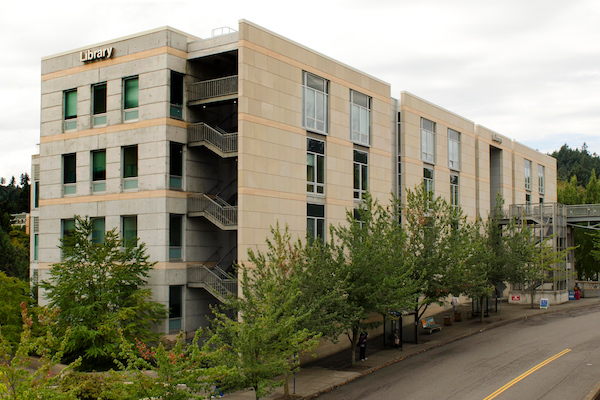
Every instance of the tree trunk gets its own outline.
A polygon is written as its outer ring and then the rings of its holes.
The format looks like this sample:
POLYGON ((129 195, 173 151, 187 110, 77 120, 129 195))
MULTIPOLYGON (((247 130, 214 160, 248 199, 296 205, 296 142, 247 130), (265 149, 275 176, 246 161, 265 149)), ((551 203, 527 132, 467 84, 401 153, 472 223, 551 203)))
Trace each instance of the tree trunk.
POLYGON ((255 392, 255 400, 259 400, 261 398, 258 395, 258 385, 254 385, 253 387, 255 392))
POLYGON ((479 302, 480 300, 480 314, 481 312, 480 322, 483 323, 484 321, 484 312, 483 308, 484 298, 485 297, 481 296, 479 302))
POLYGON ((289 375, 287 372, 284 376, 284 395, 287 397, 289 397, 289 375))
POLYGON ((349 338, 351 342, 351 367, 354 367, 356 362, 356 348, 358 340, 359 334, 358 336, 358 331, 359 331, 358 327, 356 327, 352 329, 352 338, 349 338))

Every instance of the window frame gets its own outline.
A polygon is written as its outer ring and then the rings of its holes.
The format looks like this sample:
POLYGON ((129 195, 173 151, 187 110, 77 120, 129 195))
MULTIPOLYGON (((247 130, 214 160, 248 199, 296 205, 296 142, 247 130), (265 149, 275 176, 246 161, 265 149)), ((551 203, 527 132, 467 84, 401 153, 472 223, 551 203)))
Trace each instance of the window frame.
POLYGON ((181 261, 183 258, 184 224, 183 215, 179 214, 169 214, 169 232, 168 230, 169 238, 169 260, 181 261), (174 228, 178 228, 172 223, 177 220, 179 221, 179 227, 178 232, 175 231, 174 228), (176 232, 178 235, 175 235, 176 232))
POLYGON ((63 132, 73 131, 77 130, 78 104, 77 98, 78 98, 77 92, 77 88, 76 88, 63 91, 63 132))
POLYGON ((326 231, 325 228, 325 205, 323 204, 307 203, 307 237, 309 241, 314 240, 318 238, 323 242, 325 242, 326 231))
POLYGON ((308 131, 317 133, 327 135, 329 130, 329 86, 330 82, 324 78, 303 70, 302 86, 303 90, 302 126, 308 131), (315 85, 311 86, 311 80, 319 80, 323 83, 321 89, 315 85), (319 111, 322 113, 322 118, 320 118, 319 111), (321 104, 319 104, 319 98, 321 98, 321 104), (323 125, 321 130, 319 124, 323 125), (311 115, 308 114, 312 111, 311 115))
POLYGON ((425 192, 433 194, 435 189, 434 184, 434 169, 429 167, 423 167, 423 183, 425 192), (426 172, 430 172, 431 177, 427 177, 426 172))
POLYGON ((325 196, 326 167, 325 162, 325 143, 324 141, 308 137, 307 140, 307 193, 321 196, 325 196), (311 172, 311 158, 313 161, 313 168, 311 172))
POLYGON ((122 179, 122 186, 124 190, 136 190, 138 187, 138 174, 139 156, 139 152, 138 145, 132 145, 130 146, 125 146, 121 147, 121 161, 122 171, 121 175, 122 179), (127 167, 134 164, 126 164, 127 160, 126 158, 129 150, 135 148, 135 165, 134 172, 127 172, 127 167))
POLYGON ((176 119, 183 120, 183 110, 185 94, 185 82, 184 84, 185 75, 176 71, 170 70, 170 106, 169 113, 170 117, 176 119))
POLYGON ((122 101, 123 119, 123 123, 135 122, 139 120, 139 76, 133 76, 131 77, 123 78, 122 87, 122 101), (130 92, 135 90, 136 94, 135 99, 128 99, 130 92), (135 87, 130 82, 136 81, 135 87))
POLYGON ((545 166, 540 164, 538 164, 538 190, 539 194, 544 194, 545 192, 545 166))
POLYGON ((101 127, 107 125, 107 82, 99 83, 91 86, 92 91, 91 102, 92 126, 95 127, 101 127), (103 108, 97 111, 97 94, 101 95, 102 88, 104 93, 103 100, 103 108))
POLYGON ((77 157, 76 153, 71 153, 67 154, 62 154, 62 171, 63 195, 76 195, 77 175, 77 157), (72 160, 72 168, 69 164, 69 168, 67 170, 67 162, 68 160, 70 165, 70 160, 72 160))
POLYGON ((436 156, 436 123, 432 121, 425 118, 421 117, 421 160, 426 163, 435 164, 436 156), (425 127, 424 128, 425 122, 431 123, 433 131, 425 127))
POLYGON ((524 179, 525 189, 529 191, 531 191, 531 186, 532 186, 531 182, 532 162, 531 160, 525 159, 524 160, 524 179))
POLYGON ((460 171, 461 157, 461 133, 450 128, 448 128, 448 167, 453 170, 460 171), (451 136, 457 136, 455 138, 451 136))
POLYGON ((123 240, 123 244, 126 246, 131 239, 134 247, 137 247, 138 241, 138 226, 137 215, 121 215, 121 236, 123 240), (135 236, 128 235, 127 221, 133 221, 135 228, 135 236))
POLYGON ((102 149, 100 150, 95 150, 90 152, 91 162, 91 172, 92 192, 106 192, 106 149, 102 149), (97 177, 96 174, 96 158, 95 156, 100 154, 104 154, 103 176, 97 177))
POLYGON ((357 91, 350 89, 350 138, 352 142, 368 147, 371 143, 371 127, 372 119, 371 115, 372 103, 372 97, 357 91), (358 103, 361 97, 365 99, 365 104, 358 103), (362 121, 366 118, 366 122, 362 121))
POLYGON ((92 224, 92 233, 91 242, 95 244, 99 244, 104 243, 105 239, 106 227, 106 222, 105 217, 94 217, 90 219, 92 224), (101 232, 101 238, 99 235, 101 232))
POLYGON ((356 202, 362 200, 364 195, 368 189, 368 180, 369 176, 368 169, 368 165, 369 153, 355 149, 353 149, 353 198, 356 202), (364 160, 359 158, 365 156, 364 160))
POLYGON ((184 311, 184 295, 183 285, 169 285, 169 302, 168 317, 169 333, 181 331, 184 311), (173 296, 174 289, 178 289, 176 294, 178 298, 176 302, 174 301, 173 296), (178 308, 174 307, 175 304, 178 308))
POLYGON ((452 207, 456 208, 460 207, 460 178, 458 174, 450 174, 450 203, 452 207))
POLYGON ((174 142, 169 142, 169 189, 182 190, 183 188, 184 162, 184 145, 180 143, 174 142), (174 165, 176 160, 175 160, 174 154, 180 154, 178 165, 174 165))

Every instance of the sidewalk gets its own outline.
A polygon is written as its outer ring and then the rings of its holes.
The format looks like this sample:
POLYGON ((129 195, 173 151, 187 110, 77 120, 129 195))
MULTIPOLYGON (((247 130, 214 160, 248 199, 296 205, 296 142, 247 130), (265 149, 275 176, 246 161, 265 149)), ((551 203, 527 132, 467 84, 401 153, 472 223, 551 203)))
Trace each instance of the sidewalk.
MULTIPOLYGON (((462 313, 462 322, 453 321, 451 326, 443 326, 441 331, 430 334, 425 333, 419 335, 419 344, 403 343, 403 350, 397 349, 383 349, 383 336, 369 339, 367 351, 367 360, 362 362, 358 360, 354 368, 350 368, 350 356, 348 350, 323 358, 302 368, 295 376, 295 398, 301 399, 314 397, 377 370, 423 352, 483 331, 542 314, 591 307, 600 305, 599 299, 595 297, 572 301, 559 305, 550 305, 548 309, 533 308, 529 305, 520 305, 503 303, 497 313, 491 311, 482 324, 479 317, 472 319, 467 319, 467 310, 471 309, 471 304, 458 306, 462 313)), ((251 390, 224 395, 223 399, 232 400, 248 400, 256 398, 251 390)), ((281 387, 265 399, 283 399, 283 388, 281 387)), ((436 323, 443 325, 444 315, 450 312, 446 310, 434 315, 436 323)), ((293 394, 293 381, 290 379, 290 394, 293 394)))

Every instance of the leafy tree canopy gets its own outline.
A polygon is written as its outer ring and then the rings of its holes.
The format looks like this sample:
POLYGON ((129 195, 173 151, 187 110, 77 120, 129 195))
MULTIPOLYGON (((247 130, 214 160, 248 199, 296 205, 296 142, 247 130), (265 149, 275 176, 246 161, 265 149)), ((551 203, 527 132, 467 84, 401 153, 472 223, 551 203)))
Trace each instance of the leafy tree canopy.
POLYGON ((151 301, 151 290, 143 288, 153 263, 149 262, 144 244, 134 245, 132 240, 126 244, 115 229, 105 233, 104 240, 96 244, 91 240, 93 227, 90 218, 75 217, 75 229, 61 240, 62 262, 53 264, 48 281, 43 281, 41 286, 45 291, 51 307, 57 307, 60 311, 57 321, 57 327, 61 333, 70 328, 72 333, 65 349, 68 355, 83 355, 84 364, 95 362, 112 361, 112 354, 116 354, 118 349, 117 327, 121 329, 125 337, 129 340, 138 339, 143 341, 156 337, 149 331, 152 324, 161 322, 166 315, 165 306, 151 301))

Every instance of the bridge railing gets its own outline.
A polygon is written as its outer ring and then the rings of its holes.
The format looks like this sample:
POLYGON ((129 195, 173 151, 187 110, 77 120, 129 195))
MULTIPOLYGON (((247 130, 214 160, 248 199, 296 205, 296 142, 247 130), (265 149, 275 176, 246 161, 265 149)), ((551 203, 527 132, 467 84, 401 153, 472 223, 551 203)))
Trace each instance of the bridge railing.
POLYGON ((566 206, 567 210, 567 217, 600 217, 600 204, 582 204, 580 205, 570 205, 566 206))

